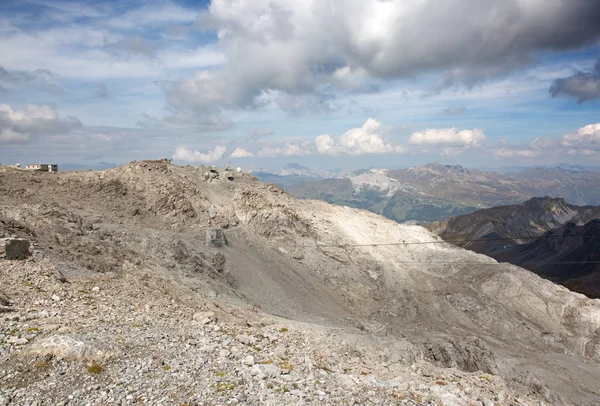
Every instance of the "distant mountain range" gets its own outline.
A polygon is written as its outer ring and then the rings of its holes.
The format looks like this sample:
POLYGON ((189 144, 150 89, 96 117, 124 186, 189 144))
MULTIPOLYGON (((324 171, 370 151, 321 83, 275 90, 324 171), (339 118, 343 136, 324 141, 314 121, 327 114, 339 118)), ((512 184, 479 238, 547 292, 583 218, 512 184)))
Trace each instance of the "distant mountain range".
POLYGON ((338 177, 338 172, 306 167, 295 163, 286 164, 281 170, 272 171, 261 169, 250 172, 261 181, 271 183, 277 184, 285 188, 301 182, 334 178, 338 177))
POLYGON ((365 170, 344 174, 331 172, 327 180, 325 174, 298 165, 299 169, 293 173, 289 171, 276 173, 259 172, 253 174, 263 181, 279 184, 295 197, 315 199, 337 204, 366 209, 400 222, 410 221, 430 222, 458 215, 471 213, 480 209, 504 205, 518 204, 532 197, 543 196, 561 197, 571 204, 588 205, 600 205, 600 171, 575 170, 556 167, 544 167, 524 168, 512 173, 504 173, 465 168, 459 165, 452 166, 435 163, 401 170, 375 169, 365 170))
POLYGON ((455 217, 425 225, 447 241, 464 248, 493 257, 502 262, 509 262, 530 270, 541 276, 565 285, 571 289, 595 298, 600 298, 600 207, 570 205, 563 200, 546 197, 531 199, 520 205, 503 206, 482 210, 466 215, 455 217))

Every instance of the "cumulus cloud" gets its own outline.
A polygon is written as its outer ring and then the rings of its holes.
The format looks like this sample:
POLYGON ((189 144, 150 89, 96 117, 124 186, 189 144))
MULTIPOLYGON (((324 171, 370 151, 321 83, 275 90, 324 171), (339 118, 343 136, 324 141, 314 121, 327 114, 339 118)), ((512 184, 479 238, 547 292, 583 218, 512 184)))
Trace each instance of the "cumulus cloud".
POLYGON ((21 109, 13 109, 10 105, 4 104, 0 104, 0 132, 3 134, 0 138, 0 143, 17 142, 24 142, 30 139, 30 135, 40 136, 45 135, 66 134, 82 127, 80 120, 75 117, 60 118, 57 110, 53 106, 30 104, 21 109))
POLYGON ((600 123, 597 123, 584 126, 573 132, 556 139, 543 137, 538 137, 531 142, 532 147, 540 153, 549 154, 587 155, 585 156, 596 155, 600 150, 600 123))
POLYGON ((369 118, 362 127, 350 129, 336 139, 328 134, 323 134, 316 137, 315 142, 318 153, 326 155, 353 155, 395 153, 403 152, 403 148, 399 145, 393 145, 384 141, 384 135, 390 129, 373 118, 369 118))
MULTIPOLYGON (((171 103, 197 109, 218 106, 226 108, 257 107, 257 101, 273 92, 297 95, 318 93, 324 89, 358 90, 371 87, 372 82, 411 77, 424 73, 435 73, 441 78, 439 88, 461 84, 471 86, 490 77, 496 77, 533 62, 538 51, 575 49, 594 42, 600 34, 600 2, 584 0, 452 0, 441 3, 431 0, 382 1, 376 0, 355 0, 335 2, 285 0, 275 3, 269 0, 237 0, 233 8, 230 0, 213 0, 197 24, 204 29, 215 31, 226 61, 221 69, 204 70, 172 87, 170 94, 171 103)), ((298 103, 284 99, 283 108, 298 109, 298 103)))
POLYGON ((185 147, 178 147, 173 155, 173 159, 187 162, 198 163, 208 163, 216 161, 220 159, 225 155, 226 147, 222 146, 216 146, 213 150, 203 153, 197 150, 192 150, 185 147))
POLYGON ((230 156, 232 158, 244 158, 253 157, 254 155, 253 153, 246 150, 242 148, 236 148, 232 153, 230 156))
POLYGON ((595 124, 591 124, 581 128, 572 133, 564 135, 561 142, 563 146, 579 150, 600 150, 600 123, 595 124))
POLYGON ((569 77, 556 79, 553 83, 549 90, 552 97, 563 96, 574 98, 580 103, 597 99, 600 99, 600 55, 592 71, 587 72, 577 71, 569 77))
POLYGON ((422 131, 414 132, 411 136, 409 142, 416 145, 446 145, 458 147, 474 147, 483 145, 487 139, 482 129, 466 130, 459 130, 455 128, 446 128, 444 129, 429 129, 422 131))

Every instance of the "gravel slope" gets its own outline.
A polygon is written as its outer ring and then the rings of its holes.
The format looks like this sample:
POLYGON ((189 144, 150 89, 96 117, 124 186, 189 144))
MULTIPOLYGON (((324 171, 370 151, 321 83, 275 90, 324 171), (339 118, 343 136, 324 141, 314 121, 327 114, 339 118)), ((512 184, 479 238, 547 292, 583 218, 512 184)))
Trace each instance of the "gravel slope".
MULTIPOLYGON (((51 393, 51 404, 74 388, 87 391, 92 378, 106 377, 105 384, 119 391, 114 399, 157 391, 149 405, 174 392, 179 396, 164 403, 181 404, 188 400, 217 404, 239 393, 234 391, 219 398, 219 386, 211 388, 214 377, 235 376, 243 396, 237 400, 251 404, 303 402, 363 404, 374 390, 372 403, 394 403, 389 396, 420 396, 431 404, 484 404, 488 400, 513 405, 516 397, 529 404, 532 398, 555 404, 599 404, 600 358, 600 303, 550 283, 522 269, 447 244, 424 228, 399 224, 368 212, 314 201, 297 201, 275 186, 261 183, 251 176, 220 169, 180 167, 159 161, 144 161, 105 171, 47 174, 0 168, 0 233, 27 237, 33 242, 34 262, 0 262, 4 293, 17 303, 4 317, 2 347, 5 367, 0 383, 6 397, 24 399, 36 390, 51 393), (34 366, 45 356, 35 348, 57 333, 85 343, 74 361, 59 361, 51 380, 34 366), (151 354, 175 360, 185 373, 163 384, 163 372, 145 368, 151 354), (59 308, 63 316, 49 323, 57 328, 27 331, 36 326, 26 319, 59 308), (222 227, 230 244, 219 249, 206 244, 206 229, 222 227), (306 396, 296 396, 280 387, 286 376, 295 376, 312 388, 294 381, 306 396), (108 355, 100 360, 103 370, 98 376, 87 374, 83 363, 93 361, 99 350, 108 355), (236 355, 237 335, 266 336, 272 333, 280 338, 243 343, 236 355), (270 355, 288 335, 293 357, 270 355), (301 366, 307 356, 312 360, 287 374, 283 372, 286 360, 301 366), (221 357, 229 361, 221 372, 212 367, 221 357), (199 311, 221 312, 218 317, 192 316, 199 311), (255 357, 253 366, 241 365, 250 354, 255 357), (331 393, 314 388, 321 380, 331 393), (269 369, 274 376, 265 379, 262 369, 269 369), (214 344, 215 351, 199 351, 214 344), (268 379, 278 378, 269 389, 268 379), (28 281, 27 274, 41 281, 28 281)), ((85 399, 98 399, 96 393, 80 395, 85 399)), ((59 354, 47 361, 53 366, 59 354)))

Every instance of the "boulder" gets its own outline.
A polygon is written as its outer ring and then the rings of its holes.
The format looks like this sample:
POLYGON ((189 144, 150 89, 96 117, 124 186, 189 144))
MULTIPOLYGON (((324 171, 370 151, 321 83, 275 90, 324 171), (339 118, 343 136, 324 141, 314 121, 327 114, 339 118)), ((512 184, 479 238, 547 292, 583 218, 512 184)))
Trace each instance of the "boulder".
POLYGON ((30 244, 28 240, 20 238, 9 237, 0 239, 0 258, 10 260, 19 260, 26 259, 30 254, 30 244))
POLYGON ((83 359, 86 354, 86 350, 89 350, 84 342, 69 336, 61 335, 56 335, 54 336, 50 336, 33 343, 29 350, 31 353, 42 356, 51 355, 57 358, 68 360, 78 360, 83 359))
POLYGON ((201 324, 207 324, 215 320, 215 313, 211 311, 206 311, 208 312, 198 312, 193 315, 193 320, 196 321, 201 324))
POLYGON ((118 355, 118 352, 108 347, 106 343, 99 346, 75 337, 67 335, 53 335, 34 341, 29 348, 27 353, 38 356, 46 356, 50 355, 54 357, 68 361, 87 360, 100 361, 118 355))

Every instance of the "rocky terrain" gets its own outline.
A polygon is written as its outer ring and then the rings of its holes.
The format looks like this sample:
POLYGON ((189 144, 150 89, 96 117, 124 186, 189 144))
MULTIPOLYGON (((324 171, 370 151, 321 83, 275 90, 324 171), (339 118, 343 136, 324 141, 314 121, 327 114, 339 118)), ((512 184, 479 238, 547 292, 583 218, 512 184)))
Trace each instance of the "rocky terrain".
POLYGON ((600 205, 600 190, 596 187, 600 181, 600 171, 579 171, 556 168, 537 167, 520 169, 516 172, 504 173, 464 168, 458 165, 454 166, 435 164, 428 165, 399 170, 373 169, 333 179, 286 183, 286 191, 298 198, 318 199, 331 203, 366 209, 400 222, 406 221, 429 222, 440 220, 453 216, 468 214, 480 209, 503 205, 519 204, 532 197, 543 196, 561 197, 571 204, 588 205, 600 205))
POLYGON ((584 294, 593 298, 600 298, 600 217, 580 226, 574 222, 569 222, 546 233, 540 239, 524 244, 511 246, 495 255, 498 260, 512 263, 530 270, 541 276, 566 286, 570 289, 584 294))
POLYGON ((429 229, 439 235, 445 240, 452 240, 458 246, 480 253, 491 256, 505 249, 509 246, 528 243, 549 231, 563 226, 568 223, 573 223, 580 226, 594 219, 600 218, 600 206, 580 206, 569 204, 562 198, 543 197, 530 199, 521 204, 495 207, 487 209, 483 209, 467 215, 457 216, 424 225, 429 229))
POLYGON ((253 176, 224 169, 174 166, 164 161, 143 161, 100 172, 41 173, 0 167, 0 238, 21 237, 31 242, 31 257, 23 260, 1 259, 0 404, 341 404, 518 405, 563 404, 594 405, 600 403, 600 302, 568 290, 517 267, 447 244, 423 227, 399 224, 366 211, 309 200, 296 201, 278 186, 260 183, 253 176), (211 239, 213 229, 222 229, 228 244, 211 239))
POLYGON ((579 206, 567 204, 564 199, 544 197, 531 199, 519 205, 503 206, 480 210, 468 215, 458 216, 428 224, 425 226, 446 240, 458 246, 493 257, 499 260, 521 266, 551 280, 566 285, 571 289, 595 298, 600 297, 600 264, 592 263, 600 258, 597 253, 600 246, 600 231, 597 219, 600 219, 600 206, 579 206), (580 237, 573 237, 573 234, 587 234, 580 237), (590 263, 582 263, 582 261, 593 261, 590 263))

